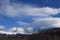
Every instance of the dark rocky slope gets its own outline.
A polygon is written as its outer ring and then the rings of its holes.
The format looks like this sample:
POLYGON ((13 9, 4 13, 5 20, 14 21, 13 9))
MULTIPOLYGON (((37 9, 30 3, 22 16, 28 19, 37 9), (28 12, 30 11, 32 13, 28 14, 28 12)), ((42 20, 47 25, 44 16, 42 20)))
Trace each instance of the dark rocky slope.
POLYGON ((55 29, 44 30, 36 34, 28 35, 24 34, 20 34, 12 35, 0 34, 0 40, 60 40, 60 28, 53 28, 55 29))

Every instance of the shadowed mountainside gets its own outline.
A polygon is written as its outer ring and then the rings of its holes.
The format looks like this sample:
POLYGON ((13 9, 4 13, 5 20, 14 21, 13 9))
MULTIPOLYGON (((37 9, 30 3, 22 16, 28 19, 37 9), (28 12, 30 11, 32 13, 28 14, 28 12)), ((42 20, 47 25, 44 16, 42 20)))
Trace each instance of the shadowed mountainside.
POLYGON ((0 40, 60 40, 60 28, 53 28, 55 29, 43 30, 40 32, 36 34, 28 35, 24 34, 20 34, 12 35, 0 34, 0 40))

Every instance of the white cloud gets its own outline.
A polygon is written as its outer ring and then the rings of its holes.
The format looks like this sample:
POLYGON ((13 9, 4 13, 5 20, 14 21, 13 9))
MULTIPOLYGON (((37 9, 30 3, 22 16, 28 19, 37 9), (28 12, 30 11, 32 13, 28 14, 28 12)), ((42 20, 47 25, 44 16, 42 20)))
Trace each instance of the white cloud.
POLYGON ((14 27, 9 30, 9 31, 14 33, 15 32, 16 33, 25 34, 25 33, 24 29, 19 27, 19 28, 14 27))
POLYGON ((45 16, 54 15, 59 13, 59 9, 56 9, 48 7, 44 7, 42 8, 29 8, 25 11, 30 15, 35 16, 45 16))
POLYGON ((28 31, 32 31, 34 29, 32 27, 28 27, 27 29, 28 31))
POLYGON ((14 27, 9 30, 9 31, 16 32, 17 28, 15 27, 14 27))
POLYGON ((5 27, 1 25, 0 26, 0 30, 3 29, 5 29, 5 27))
POLYGON ((12 32, 4 31, 0 31, 0 35, 1 34, 13 35, 18 34, 16 32, 12 32))
POLYGON ((28 15, 37 17, 36 16, 46 17, 50 17, 50 15, 56 15, 56 14, 60 13, 59 10, 60 12, 60 9, 56 9, 48 7, 41 8, 37 8, 33 7, 35 8, 31 7, 29 7, 25 8, 27 7, 21 8, 20 7, 18 8, 19 7, 15 8, 14 6, 8 6, 4 9, 3 10, 2 12, 5 12, 3 14, 10 17, 19 17, 23 12, 23 15, 28 15))
POLYGON ((27 29, 26 27, 26 34, 32 34, 34 32, 32 27, 28 27, 27 29))
POLYGON ((19 33, 22 34, 29 34, 36 33, 41 30, 53 28, 60 28, 60 18, 40 18, 42 19, 38 19, 32 23, 26 28, 22 28, 18 27, 19 28, 14 27, 12 28, 8 31, 3 30, 3 32, 1 29, 0 33, 5 34, 11 35, 14 34, 14 35, 19 33))
POLYGON ((17 28, 17 32, 23 34, 25 34, 25 32, 23 28, 17 28))
POLYGON ((17 27, 19 28, 15 27, 13 27, 7 30, 3 29, 4 30, 0 30, 0 34, 4 34, 11 35, 22 34, 30 34, 34 33, 33 28, 31 27, 25 28, 17 27))
POLYGON ((27 22, 18 21, 20 22, 15 22, 19 24, 17 25, 19 25, 26 28, 27 27, 31 24, 29 23, 25 23, 27 22))
POLYGON ((52 25, 55 27, 60 28, 60 23, 56 23, 52 25))
POLYGON ((16 34, 16 32, 8 31, 7 28, 6 30, 4 26, 0 25, 0 34, 5 34, 9 35, 16 34))
POLYGON ((0 10, 1 14, 11 17, 20 17, 21 14, 26 15, 34 16, 37 17, 35 16, 44 17, 52 17, 49 15, 55 15, 59 13, 60 13, 59 10, 60 12, 60 8, 57 9, 57 8, 43 7, 44 8, 32 7, 32 5, 23 4, 25 5, 21 4, 23 3, 18 4, 16 3, 15 5, 15 3, 12 5, 11 6, 8 0, 3 1, 5 0, 2 1, 4 2, 0 4, 2 5, 6 5, 4 6, 0 6, 3 8, 0 8, 0 10))
MULTIPOLYGON (((25 5, 21 4, 23 3, 17 4, 13 3, 15 4, 11 5, 10 4, 9 0, 0 0, 0 2, 2 6, 0 8, 0 12, 1 14, 6 16, 15 18, 16 17, 20 18, 21 17, 26 17, 23 15, 34 16, 33 20, 34 18, 34 22, 30 24, 28 23, 21 22, 17 22, 19 25, 27 27, 25 26, 27 26, 29 27, 25 29, 21 28, 12 27, 14 28, 12 28, 8 31, 0 31, 0 33, 9 34, 18 34, 16 33, 27 34, 29 32, 34 32, 32 31, 36 32, 41 29, 47 29, 55 27, 53 28, 58 27, 60 27, 60 18, 54 18, 50 15, 55 15, 59 13, 60 13, 60 8, 57 9, 57 8, 43 7, 44 8, 32 7, 32 5, 23 4, 25 5), (40 18, 43 17, 45 18, 40 18), (28 32, 27 33, 27 31, 28 31, 28 32)), ((0 26, 0 29, 4 29, 4 26, 0 26)))
POLYGON ((6 30, 0 30, 0 34, 4 34, 11 35, 15 35, 19 33, 20 34, 26 34, 24 29, 19 27, 20 28, 13 27, 13 28, 6 30))
POLYGON ((37 31, 40 30, 53 28, 60 28, 60 18, 42 18, 40 19, 39 19, 32 23, 30 26, 37 31))

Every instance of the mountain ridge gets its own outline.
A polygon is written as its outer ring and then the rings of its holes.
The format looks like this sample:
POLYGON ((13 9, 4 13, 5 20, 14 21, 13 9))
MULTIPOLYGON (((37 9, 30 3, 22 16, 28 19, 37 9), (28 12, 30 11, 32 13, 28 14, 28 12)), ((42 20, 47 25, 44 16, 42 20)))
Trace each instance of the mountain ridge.
POLYGON ((24 34, 20 34, 12 35, 0 34, 0 40, 60 40, 60 28, 52 28, 54 29, 44 30, 43 30, 39 32, 36 34, 29 34, 31 35, 24 34))

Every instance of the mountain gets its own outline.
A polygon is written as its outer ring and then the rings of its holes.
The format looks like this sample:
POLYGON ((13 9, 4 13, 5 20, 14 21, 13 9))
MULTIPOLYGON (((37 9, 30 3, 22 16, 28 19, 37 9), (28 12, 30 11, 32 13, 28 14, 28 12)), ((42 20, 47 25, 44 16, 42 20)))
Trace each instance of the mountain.
POLYGON ((42 31, 35 35, 37 36, 33 37, 36 38, 35 40, 39 39, 37 40, 60 40, 60 28, 52 28, 54 29, 44 30, 42 31))
POLYGON ((52 28, 54 29, 44 30, 40 31, 39 33, 33 34, 27 35, 29 34, 22 34, 10 35, 4 34, 0 34, 0 40, 60 40, 60 28, 52 28))

